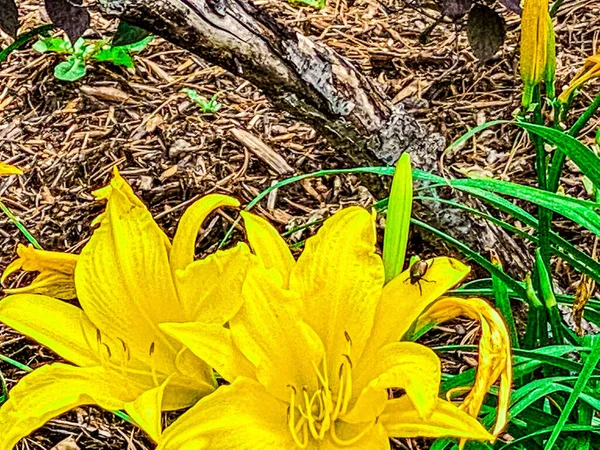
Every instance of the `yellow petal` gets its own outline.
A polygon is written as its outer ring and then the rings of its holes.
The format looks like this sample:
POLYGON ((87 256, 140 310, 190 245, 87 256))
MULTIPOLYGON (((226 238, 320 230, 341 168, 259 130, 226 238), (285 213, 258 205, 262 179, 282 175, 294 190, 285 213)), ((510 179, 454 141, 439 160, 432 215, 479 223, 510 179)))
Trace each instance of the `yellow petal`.
POLYGON ((300 389, 305 385, 309 389, 316 389, 317 378, 314 365, 319 366, 324 352, 322 343, 314 331, 302 321, 302 304, 296 292, 281 289, 281 277, 277 271, 255 267, 249 271, 243 287, 244 303, 237 315, 229 322, 234 343, 244 355, 257 369, 257 378, 272 394, 285 401, 290 400, 290 384, 300 389))
POLYGON ((269 269, 272 268, 278 270, 281 274, 284 281, 283 287, 287 287, 291 271, 295 263, 295 261, 287 244, 281 237, 275 228, 266 220, 258 216, 242 211, 241 215, 244 220, 245 227, 249 243, 254 253, 261 261, 265 268, 269 269))
POLYGON ((256 378, 256 369, 233 343, 230 330, 218 324, 190 323, 180 324, 160 324, 161 329, 187 347, 199 358, 215 369, 220 376, 229 382, 240 376, 251 378, 256 378))
POLYGON ((1 162, 0 163, 0 175, 10 175, 14 174, 19 175, 23 173, 22 170, 12 165, 1 162))
POLYGON ((465 413, 450 403, 438 398, 434 412, 427 418, 423 418, 417 411, 410 400, 406 396, 389 401, 384 414, 380 417, 380 421, 390 437, 404 438, 427 437, 431 438, 448 437, 486 441, 493 441, 494 437, 474 418, 465 413))
POLYGON ((341 441, 335 442, 330 433, 325 440, 316 444, 314 448, 320 450, 391 450, 390 442, 385 429, 381 424, 377 423, 359 440, 350 444, 339 442, 347 441, 353 441, 369 424, 361 424, 353 425, 338 421, 334 424, 336 431, 335 430, 336 437, 341 441))
POLYGON ((19 244, 17 251, 19 258, 11 263, 6 269, 2 275, 1 282, 4 283, 7 277, 19 270, 40 272, 30 285, 18 288, 10 289, 5 289, 6 294, 18 294, 22 293, 41 294, 63 299, 71 299, 76 298, 74 278, 74 271, 78 256, 65 253, 40 250, 19 244))
POLYGON ((422 280, 414 284, 410 283, 410 270, 405 271, 385 286, 377 310, 372 333, 365 351, 365 357, 360 360, 356 371, 361 372, 363 366, 368 368, 372 363, 372 358, 375 352, 386 344, 400 340, 409 329, 418 316, 432 303, 448 290, 465 278, 469 271, 469 267, 454 259, 443 257, 425 261, 429 267, 422 280))
MULTIPOLYGON (((375 396, 377 391, 387 392, 389 388, 403 389, 419 413, 424 417, 428 417, 434 409, 437 401, 441 377, 441 363, 436 354, 430 349, 422 345, 410 342, 397 342, 386 345, 376 352, 373 364, 359 374, 355 384, 359 386, 369 385, 360 393, 358 402, 362 396, 371 397, 375 396)), ((351 411, 348 417, 344 416, 343 420, 349 422, 362 422, 372 420, 377 416, 365 416, 369 410, 359 410, 355 407, 356 411, 351 411)))
POLYGON ((361 355, 372 327, 376 306, 379 300, 384 281, 384 270, 382 260, 375 252, 376 236, 373 219, 370 213, 360 207, 350 207, 337 213, 326 221, 316 235, 306 241, 306 247, 292 271, 290 282, 291 289, 299 293, 305 305, 305 316, 304 321, 314 329, 323 341, 328 357, 328 364, 331 372, 329 377, 334 389, 338 379, 338 371, 348 350, 348 335, 352 343, 351 358, 356 358, 361 355))
POLYGON ((129 402, 124 405, 125 412, 134 420, 139 427, 143 430, 156 442, 158 442, 162 433, 162 408, 164 391, 171 378, 169 377, 159 386, 153 389, 144 392, 133 401, 129 402))
POLYGON ((266 392, 262 386, 254 380, 239 377, 233 384, 221 387, 213 394, 204 398, 167 428, 164 432, 157 450, 189 450, 208 449, 231 450, 249 450, 292 449, 296 448, 288 430, 287 417, 287 404, 278 400, 266 392))
POLYGON ((122 179, 115 177, 111 182, 111 188, 108 192, 108 204, 100 225, 82 251, 76 266, 75 276, 78 298, 88 317, 104 334, 125 342, 132 356, 146 362, 160 372, 167 374, 173 371, 174 358, 180 348, 158 329, 158 322, 183 322, 184 314, 176 294, 168 259, 169 241, 154 221, 149 212, 133 195, 130 188, 122 179))
POLYGON ((497 436, 506 425, 512 380, 512 362, 509 332, 500 314, 483 299, 442 298, 437 302, 418 319, 417 327, 420 328, 431 323, 440 323, 454 318, 460 315, 464 315, 480 322, 482 331, 479 346, 479 361, 474 386, 461 405, 461 409, 466 410, 472 417, 477 417, 490 387, 500 379, 500 385, 498 395, 498 407, 496 423, 493 434, 497 436))
POLYGON ((590 80, 597 77, 600 77, 600 55, 595 55, 586 59, 584 66, 575 76, 568 86, 566 90, 564 90, 558 98, 562 103, 567 103, 570 99, 576 90, 580 88, 590 80))
POLYGON ((242 303, 242 286, 250 259, 250 252, 245 243, 240 243, 234 248, 223 251, 218 251, 204 259, 195 261, 187 265, 185 269, 176 272, 176 283, 180 300, 185 311, 185 316, 187 320, 195 322, 224 324, 237 313, 242 303))
POLYGON ((174 238, 170 256, 171 268, 174 274, 178 270, 187 268, 185 267, 194 261, 197 236, 202 224, 209 214, 218 208, 226 206, 233 207, 238 207, 239 203, 236 199, 226 196, 218 194, 210 194, 193 203, 185 212, 181 218, 174 238))
POLYGON ((22 294, 7 297, 0 301, 0 321, 14 329, 46 346, 65 359, 81 366, 93 366, 99 364, 96 329, 81 309, 59 300, 45 296, 30 294, 22 294))
POLYGON ((52 419, 78 406, 94 404, 108 410, 120 410, 125 402, 133 400, 140 392, 128 385, 122 380, 107 376, 103 369, 98 367, 82 368, 61 364, 50 364, 42 367, 25 376, 9 393, 9 400, 0 407, 0 450, 12 450, 19 440, 52 419))
POLYGON ((217 386, 212 368, 202 361, 187 348, 182 348, 176 359, 176 365, 178 372, 171 373, 168 377, 170 381, 166 387, 164 392, 162 409, 166 411, 172 411, 188 407, 194 404, 203 397, 213 392, 217 386))

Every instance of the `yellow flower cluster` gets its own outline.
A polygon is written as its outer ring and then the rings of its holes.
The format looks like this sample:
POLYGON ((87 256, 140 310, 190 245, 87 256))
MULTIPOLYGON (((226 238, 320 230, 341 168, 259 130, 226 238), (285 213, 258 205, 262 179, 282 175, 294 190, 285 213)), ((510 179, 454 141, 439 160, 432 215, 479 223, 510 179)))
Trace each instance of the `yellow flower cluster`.
POLYGON ((19 270, 40 272, 30 286, 8 291, 9 296, 0 301, 0 321, 48 347, 70 363, 47 364, 27 375, 10 391, 9 399, 0 409, 0 450, 11 450, 19 440, 55 416, 80 405, 95 404, 112 411, 123 410, 165 450, 233 449, 390 449, 389 437, 453 437, 463 440, 493 441, 505 425, 512 375, 508 332, 499 315, 484 300, 444 298, 444 293, 465 278, 470 268, 456 260, 442 257, 427 261, 427 282, 416 282, 406 270, 386 283, 382 258, 377 254, 374 215, 362 208, 352 207, 341 210, 326 221, 296 261, 279 233, 263 218, 242 212, 248 242, 198 260, 194 256, 198 231, 207 216, 218 207, 238 207, 238 201, 222 195, 208 195, 186 210, 171 242, 117 171, 109 185, 96 193, 97 198, 107 200, 106 210, 97 220, 98 226, 79 256, 19 247, 19 258, 8 267, 2 280, 19 270), (466 315, 481 321, 480 362, 474 386, 461 405, 439 398, 441 362, 432 349, 403 339, 411 332, 458 315, 466 315), (490 433, 476 419, 487 390, 500 379, 497 423, 490 433), (164 431, 161 426, 161 412, 192 406, 189 410, 164 431), (216 374, 227 383, 217 387, 216 374), (63 300, 77 298, 79 306, 63 300))

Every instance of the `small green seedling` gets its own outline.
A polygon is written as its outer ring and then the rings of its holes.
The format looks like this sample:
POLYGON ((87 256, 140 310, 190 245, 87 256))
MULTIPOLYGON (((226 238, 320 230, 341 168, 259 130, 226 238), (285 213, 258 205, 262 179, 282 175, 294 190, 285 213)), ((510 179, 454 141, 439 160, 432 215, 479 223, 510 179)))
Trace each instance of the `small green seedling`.
POLYGON ((220 109, 222 105, 218 102, 216 100, 218 93, 215 94, 208 100, 200 95, 195 91, 189 88, 185 88, 180 91, 187 94, 189 98, 201 107, 203 113, 208 114, 214 114, 220 109))
POLYGON ((325 7, 326 5, 326 0, 289 0, 289 4, 296 6, 308 6, 319 10, 325 7))
POLYGON ((75 81, 83 77, 86 73, 88 60, 94 60, 104 62, 110 62, 115 65, 130 68, 134 68, 134 63, 131 54, 143 50, 153 40, 153 36, 149 36, 136 43, 120 46, 113 46, 104 41, 90 41, 80 38, 72 45, 68 38, 53 37, 42 39, 37 42, 33 45, 33 49, 41 53, 53 52, 59 54, 68 55, 67 60, 60 63, 55 67, 54 74, 57 79, 64 81, 75 81))

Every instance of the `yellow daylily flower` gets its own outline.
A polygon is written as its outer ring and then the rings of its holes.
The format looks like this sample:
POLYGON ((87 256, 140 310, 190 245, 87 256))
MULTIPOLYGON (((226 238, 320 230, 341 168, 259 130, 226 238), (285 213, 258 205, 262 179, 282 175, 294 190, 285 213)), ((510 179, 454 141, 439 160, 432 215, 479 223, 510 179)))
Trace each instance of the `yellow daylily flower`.
POLYGON ((0 163, 0 176, 9 175, 19 175, 23 173, 22 170, 12 165, 1 162, 0 163))
POLYGON ((220 206, 238 206, 237 200, 221 195, 208 195, 189 207, 182 217, 172 244, 124 179, 116 171, 110 185, 98 191, 97 197, 107 199, 106 210, 98 220, 99 225, 78 257, 20 247, 18 260, 9 266, 6 275, 19 269, 40 271, 32 286, 11 291, 19 293, 0 300, 0 321, 48 347, 75 366, 60 363, 47 365, 25 376, 9 393, 9 400, 0 407, 0 450, 11 450, 19 440, 52 418, 79 405, 96 404, 109 410, 124 410, 156 441, 161 433, 161 411, 188 407, 216 388, 212 369, 178 342, 160 329, 160 322, 196 322, 221 328, 238 310, 242 304, 241 287, 251 253, 245 243, 194 262, 197 233, 206 216, 220 206), (81 308, 42 293, 65 293, 68 299, 76 293, 81 308))
POLYGON ((26 293, 41 294, 67 300, 76 298, 74 278, 75 267, 78 255, 40 250, 19 244, 17 251, 19 258, 11 263, 5 270, 0 280, 2 285, 10 275, 20 270, 39 273, 31 284, 23 287, 3 290, 8 294, 22 294, 26 293))
POLYGON ((533 91, 542 81, 546 81, 550 97, 554 97, 553 85, 556 63, 555 34, 549 11, 548 0, 525 0, 521 22, 520 69, 521 78, 524 84, 524 90, 522 102, 524 108, 528 108, 532 101, 533 91))
POLYGON ((242 212, 251 248, 259 262, 249 268, 242 290, 244 304, 231 320, 229 329, 192 323, 160 324, 161 328, 184 344, 231 383, 200 401, 164 431, 158 450, 195 450, 202 449, 239 450, 263 448, 377 450, 390 448, 389 437, 455 437, 461 439, 494 441, 494 437, 473 416, 437 396, 442 375, 440 360, 431 349, 413 342, 400 341, 423 312, 443 294, 467 275, 469 267, 448 257, 427 261, 426 281, 415 282, 406 270, 385 285, 383 259, 375 252, 376 234, 373 215, 361 208, 351 207, 339 212, 326 221, 316 235, 308 239, 302 254, 296 262, 284 241, 266 220, 242 212), (396 393, 390 399, 390 389, 396 393))
POLYGON ((558 98, 561 103, 568 103, 571 99, 574 93, 591 79, 600 77, 600 54, 599 54, 586 58, 584 66, 575 76, 567 88, 567 89, 562 92, 558 98))

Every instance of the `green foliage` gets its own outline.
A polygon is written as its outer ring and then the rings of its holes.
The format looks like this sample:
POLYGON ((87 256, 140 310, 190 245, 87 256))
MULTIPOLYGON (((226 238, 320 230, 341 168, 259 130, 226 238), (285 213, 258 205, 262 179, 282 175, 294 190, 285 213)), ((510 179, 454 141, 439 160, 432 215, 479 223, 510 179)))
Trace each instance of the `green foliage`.
POLYGON ((409 155, 403 154, 397 164, 390 193, 383 247, 383 258, 386 282, 388 282, 397 276, 402 270, 405 261, 413 199, 413 183, 409 155))
POLYGON ((214 94, 210 99, 207 99, 198 94, 194 89, 185 88, 180 91, 187 94, 189 98, 201 108, 204 114, 214 114, 221 109, 221 104, 217 100, 218 93, 214 94))
POLYGON ((321 9, 325 7, 326 5, 326 0, 289 0, 289 3, 296 6, 306 6, 311 7, 317 9, 321 9))
POLYGON ((67 59, 56 66, 54 72, 55 77, 60 80, 72 82, 80 79, 86 74, 88 61, 93 60, 101 62, 109 62, 115 65, 130 68, 134 68, 134 62, 131 54, 144 50, 153 39, 153 36, 149 36, 137 42, 119 46, 112 46, 107 44, 103 41, 87 41, 80 37, 73 46, 67 38, 51 37, 40 40, 34 44, 33 49, 41 53, 46 53, 50 52, 60 54, 67 55, 67 59))

